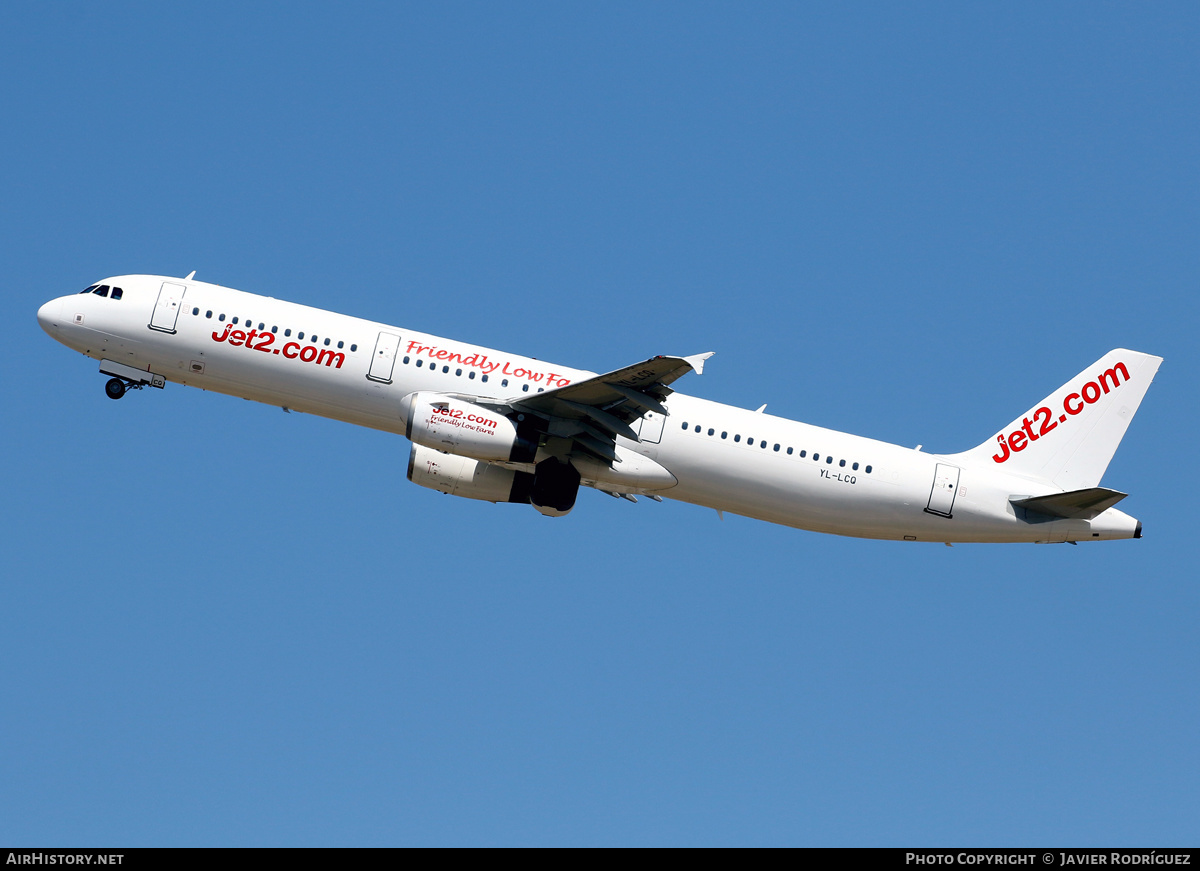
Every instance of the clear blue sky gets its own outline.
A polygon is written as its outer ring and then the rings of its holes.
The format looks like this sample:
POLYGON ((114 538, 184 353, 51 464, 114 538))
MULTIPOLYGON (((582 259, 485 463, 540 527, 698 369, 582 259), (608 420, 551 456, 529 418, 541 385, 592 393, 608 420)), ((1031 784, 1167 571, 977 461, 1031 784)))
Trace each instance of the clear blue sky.
POLYGON ((1196 567, 1197 293, 1200 288, 1200 8, 1195 4, 499 4, 123 3, 7 3, 0 11, 0 258, 8 284, 0 542, 0 843, 79 845, 615 844, 1194 845, 1200 834, 1200 602, 1196 567), (568 519, 441 496, 406 482, 403 438, 175 386, 108 401, 96 365, 44 336, 34 318, 39 304, 115 273, 193 271, 205 280, 601 371, 659 354, 718 353, 682 391, 938 452, 969 448, 1114 346, 1161 354, 1166 360, 1103 483, 1131 494, 1122 507, 1145 522, 1144 540, 1072 547, 907 545, 818 536, 674 503, 627 503, 586 491, 568 519))

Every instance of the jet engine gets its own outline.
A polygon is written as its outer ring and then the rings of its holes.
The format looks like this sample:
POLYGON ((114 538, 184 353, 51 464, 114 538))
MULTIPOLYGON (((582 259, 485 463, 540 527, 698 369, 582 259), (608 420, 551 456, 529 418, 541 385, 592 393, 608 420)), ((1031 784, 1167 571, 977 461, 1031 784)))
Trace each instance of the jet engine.
POLYGON ((411 450, 407 475, 413 483, 448 494, 492 502, 529 503, 535 475, 507 469, 460 455, 448 454, 414 443, 411 450))
POLYGON ((414 443, 410 453, 407 476, 413 483, 451 495, 491 502, 531 503, 541 513, 548 516, 565 516, 574 507, 580 483, 580 473, 568 462, 549 457, 538 464, 533 474, 508 469, 461 455, 448 454, 414 443))
POLYGON ((495 411, 471 402, 432 392, 416 392, 402 399, 401 415, 406 422, 405 435, 416 444, 453 454, 491 462, 532 462, 536 454, 539 434, 532 429, 533 421, 515 421, 495 411))

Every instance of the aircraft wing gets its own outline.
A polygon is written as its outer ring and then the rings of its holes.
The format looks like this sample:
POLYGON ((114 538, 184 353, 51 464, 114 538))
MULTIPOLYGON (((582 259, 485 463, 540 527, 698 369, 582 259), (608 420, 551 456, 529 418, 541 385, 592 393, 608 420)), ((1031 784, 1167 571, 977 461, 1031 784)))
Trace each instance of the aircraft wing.
POLYGON ((598 376, 530 396, 508 401, 513 408, 528 411, 555 420, 572 422, 583 437, 572 436, 587 449, 611 460, 613 436, 620 435, 637 442, 637 434, 631 425, 648 411, 669 415, 662 403, 673 391, 667 386, 690 371, 701 373, 705 360, 712 356, 710 352, 689 357, 660 356, 598 376))

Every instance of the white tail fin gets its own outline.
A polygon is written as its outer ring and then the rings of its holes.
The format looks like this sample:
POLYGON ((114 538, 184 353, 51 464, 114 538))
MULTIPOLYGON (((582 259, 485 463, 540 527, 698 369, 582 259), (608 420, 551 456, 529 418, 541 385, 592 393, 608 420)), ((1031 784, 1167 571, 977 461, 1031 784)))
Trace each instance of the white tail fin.
POLYGON ((1011 423, 990 440, 971 450, 957 455, 964 463, 976 464, 1031 478, 1043 479, 1067 491, 1097 487, 1163 358, 1118 348, 1110 352, 1011 423))

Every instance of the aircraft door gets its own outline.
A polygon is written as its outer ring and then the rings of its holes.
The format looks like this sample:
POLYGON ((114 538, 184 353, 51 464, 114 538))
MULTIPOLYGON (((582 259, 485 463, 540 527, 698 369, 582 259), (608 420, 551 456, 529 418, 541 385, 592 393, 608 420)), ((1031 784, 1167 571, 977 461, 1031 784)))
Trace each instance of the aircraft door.
POLYGON ((181 308, 181 303, 186 291, 186 286, 163 281, 149 327, 156 330, 175 334, 178 315, 181 308))
POLYGON ((640 441, 644 443, 656 444, 660 443, 666 417, 654 411, 646 411, 640 419, 639 436, 640 441))
POLYGON ((391 384, 395 360, 400 339, 398 335, 386 332, 380 332, 376 344, 367 378, 373 381, 391 384))
POLYGON ((934 480, 928 504, 925 510, 930 513, 946 517, 951 517, 959 482, 960 468, 952 465, 937 463, 934 480))

